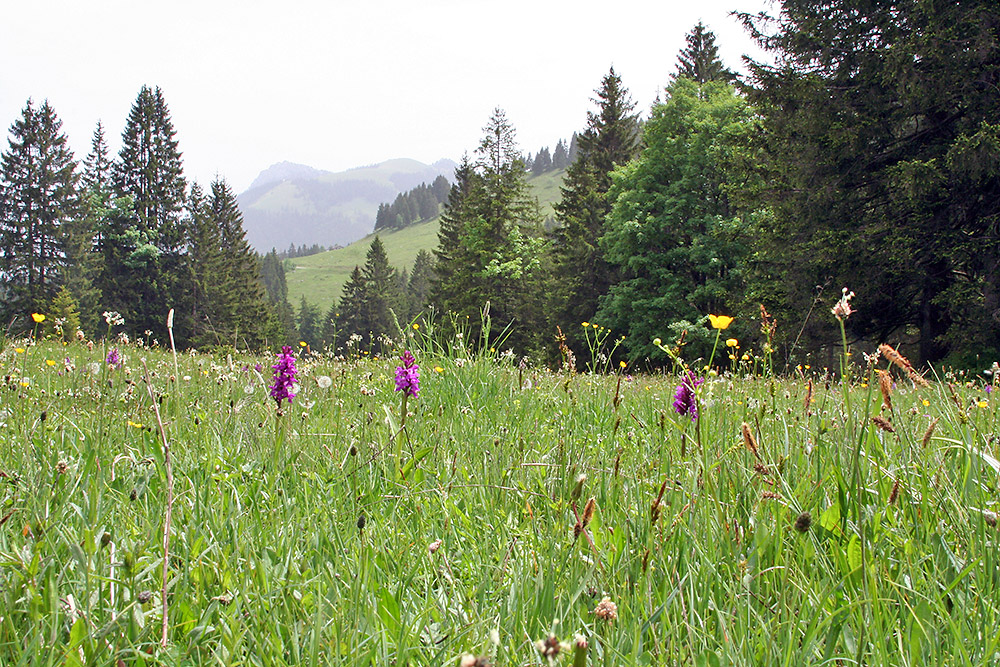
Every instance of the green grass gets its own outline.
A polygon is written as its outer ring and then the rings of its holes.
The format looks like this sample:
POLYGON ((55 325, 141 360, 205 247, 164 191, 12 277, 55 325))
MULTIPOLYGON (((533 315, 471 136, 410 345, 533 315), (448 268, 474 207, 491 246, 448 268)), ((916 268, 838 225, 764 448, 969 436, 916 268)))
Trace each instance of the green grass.
MULTIPOLYGON (((373 234, 343 248, 305 257, 293 258, 289 264, 292 268, 286 275, 290 303, 297 308, 303 295, 309 303, 319 306, 324 313, 340 296, 354 266, 364 266, 368 249, 375 234, 373 234)), ((410 226, 396 231, 382 232, 378 235, 385 245, 390 263, 398 269, 410 269, 416 256, 421 249, 431 251, 436 247, 439 217, 429 221, 410 226)), ((538 199, 543 217, 553 215, 552 204, 560 198, 560 187, 565 170, 546 173, 528 180, 533 195, 538 199)))
POLYGON ((701 418, 695 423, 671 409, 676 375, 598 376, 519 369, 509 356, 468 354, 457 341, 443 341, 447 355, 432 356, 425 326, 407 341, 421 366, 421 390, 400 433, 393 358, 340 360, 313 354, 299 360, 300 393, 279 417, 266 391, 273 359, 181 354, 177 376, 169 353, 128 345, 123 368, 108 369, 102 347, 9 341, 0 352, 0 520, 0 665, 12 665, 237 665, 456 665, 462 653, 488 656, 496 665, 546 664, 533 644, 552 632, 564 643, 580 632, 589 642, 588 665, 671 664, 996 664, 1000 657, 1000 541, 995 524, 997 497, 997 410, 981 384, 961 381, 915 390, 899 375, 890 416, 896 433, 879 430, 871 421, 881 402, 872 382, 850 387, 852 412, 846 411, 840 386, 830 378, 813 374, 814 400, 806 409, 807 379, 772 379, 738 373, 709 379, 700 389, 701 418), (166 469, 153 404, 160 409, 171 450, 175 495, 168 567, 168 642, 160 648, 166 469), (597 507, 585 531, 574 540, 574 524, 590 497, 597 507), (602 620, 592 613, 605 595, 617 605, 617 621, 602 620), (742 441, 745 422, 758 442, 759 461, 742 441), (154 402, 144 384, 143 359, 150 369, 154 402))

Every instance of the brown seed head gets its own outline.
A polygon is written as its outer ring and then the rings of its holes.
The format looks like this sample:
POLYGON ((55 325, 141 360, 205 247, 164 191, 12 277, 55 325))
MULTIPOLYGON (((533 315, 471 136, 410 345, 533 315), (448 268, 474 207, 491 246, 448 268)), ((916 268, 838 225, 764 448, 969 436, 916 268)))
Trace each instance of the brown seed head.
POLYGON ((596 506, 596 502, 594 497, 590 497, 585 506, 582 518, 582 526, 585 528, 590 522, 593 516, 596 506))
POLYGON ((758 449, 758 445, 752 433, 749 425, 745 421, 742 424, 742 433, 745 445, 749 451, 751 451, 756 458, 760 461, 760 457, 758 449))
POLYGON ((900 482, 897 478, 894 482, 888 501, 890 505, 894 504, 898 497, 900 488, 900 482))
POLYGON ((802 512, 796 519, 794 523, 794 529, 800 533, 804 533, 808 531, 811 526, 811 514, 808 512, 802 512))
POLYGON ((439 550, 443 543, 443 539, 437 539, 428 545, 428 550, 430 554, 434 554, 439 550))
POLYGON ((550 658, 555 658, 559 653, 561 648, 561 644, 556 636, 550 634, 546 639, 536 641, 536 648, 543 657, 550 658))
POLYGON ((890 432, 895 433, 894 427, 892 425, 889 421, 877 415, 871 417, 871 421, 878 427, 882 430, 890 432))
POLYGON ((892 390, 892 379, 891 375, 888 371, 878 370, 879 388, 882 396, 883 406, 885 409, 891 412, 892 410, 891 394, 892 390))
POLYGON ((922 438, 922 448, 926 448, 930 441, 933 435, 935 429, 940 419, 941 418, 936 418, 931 421, 922 438))
POLYGON ((610 622, 618 619, 617 606, 609 597, 604 596, 600 602, 597 605, 593 613, 598 618, 610 622))

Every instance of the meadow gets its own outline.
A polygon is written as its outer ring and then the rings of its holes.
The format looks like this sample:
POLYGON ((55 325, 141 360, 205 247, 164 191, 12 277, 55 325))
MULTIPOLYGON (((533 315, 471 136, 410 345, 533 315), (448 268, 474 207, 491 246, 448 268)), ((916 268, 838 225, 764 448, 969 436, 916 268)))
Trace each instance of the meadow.
POLYGON ((61 341, 27 338, 3 340, 0 363, 0 665, 613 665, 998 664, 1000 652, 1000 535, 997 530, 998 422, 990 375, 943 374, 923 388, 870 349, 853 350, 859 364, 848 384, 826 369, 799 367, 785 377, 768 374, 752 354, 696 386, 697 418, 677 412, 679 373, 577 372, 529 367, 510 354, 418 329, 400 336, 397 350, 411 350, 419 367, 419 392, 405 400, 396 387, 398 352, 378 358, 357 350, 345 359, 296 347, 296 397, 280 407, 269 394, 276 355, 178 353, 149 340, 61 341))

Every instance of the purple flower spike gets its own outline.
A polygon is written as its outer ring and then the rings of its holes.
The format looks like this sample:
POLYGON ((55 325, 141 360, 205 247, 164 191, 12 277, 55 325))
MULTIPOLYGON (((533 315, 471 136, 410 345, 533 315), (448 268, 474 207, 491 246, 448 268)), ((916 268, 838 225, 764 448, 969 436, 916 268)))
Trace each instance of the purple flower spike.
POLYGON ((106 362, 109 366, 113 367, 117 366, 121 362, 121 358, 117 348, 112 348, 107 355, 106 362))
POLYGON ((269 387, 271 397, 275 399, 280 409, 281 402, 286 399, 290 404, 295 395, 292 391, 296 378, 295 358, 292 353, 292 348, 288 346, 283 346, 282 353, 278 358, 277 363, 272 366, 274 373, 274 383, 269 387))
POLYGON ((704 378, 700 378, 694 375, 695 374, 688 370, 680 385, 676 389, 675 394, 674 407, 676 412, 681 415, 690 415, 693 422, 698 418, 698 408, 696 398, 695 389, 704 382, 704 378))
POLYGON ((419 367, 415 362, 415 357, 407 350, 399 357, 404 365, 396 367, 395 383, 396 381, 396 391, 401 391, 406 396, 416 397, 419 390, 419 367))

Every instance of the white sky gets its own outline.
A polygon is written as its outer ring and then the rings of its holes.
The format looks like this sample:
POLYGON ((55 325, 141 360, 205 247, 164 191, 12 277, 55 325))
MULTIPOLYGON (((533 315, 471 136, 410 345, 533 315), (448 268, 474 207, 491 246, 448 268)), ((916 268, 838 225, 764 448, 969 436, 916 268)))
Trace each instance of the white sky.
POLYGON ((493 108, 500 105, 516 128, 521 149, 530 153, 584 128, 592 94, 612 64, 644 113, 670 77, 686 34, 700 18, 714 33, 726 66, 742 70, 741 54, 760 55, 730 11, 761 11, 769 0, 633 1, 550 0, 487 2, 480 0, 283 0, 19 0, 6 3, 0 23, 0 151, 8 148, 6 130, 19 117, 27 99, 50 100, 79 160, 86 156, 97 120, 102 120, 114 154, 130 108, 142 85, 161 86, 170 110, 188 178, 206 184, 219 173, 240 193, 263 168, 285 160, 334 171, 406 156, 427 163, 473 151, 493 108))

